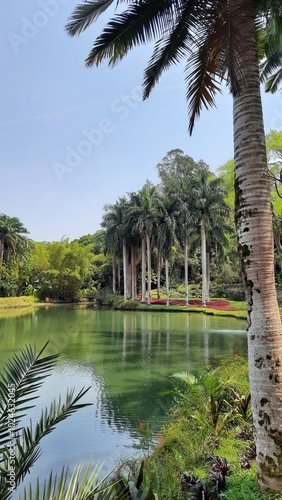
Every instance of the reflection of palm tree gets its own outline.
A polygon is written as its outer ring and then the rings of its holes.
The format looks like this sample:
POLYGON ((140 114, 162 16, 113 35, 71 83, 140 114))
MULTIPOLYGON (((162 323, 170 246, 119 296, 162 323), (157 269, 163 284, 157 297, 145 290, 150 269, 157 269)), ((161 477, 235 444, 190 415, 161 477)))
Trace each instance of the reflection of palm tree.
MULTIPOLYGON (((132 0, 125 11, 116 15, 96 41, 87 59, 87 65, 100 64, 106 59, 112 67, 137 45, 156 39, 155 49, 145 73, 144 96, 148 96, 164 71, 184 58, 189 112, 189 132, 193 130, 195 120, 199 115, 203 106, 213 105, 222 81, 226 82, 233 97, 234 158, 235 166, 236 219, 240 253, 246 286, 249 316, 248 347, 253 413, 257 439, 257 467, 259 484, 263 489, 282 490, 282 462, 276 458, 282 453, 276 437, 282 434, 282 413, 281 396, 282 386, 281 367, 282 361, 281 320, 276 296, 271 208, 260 87, 257 45, 257 34, 260 27, 269 24, 270 19, 277 18, 281 24, 281 2, 245 0, 215 1, 181 0, 146 0, 137 2, 132 0), (267 394, 267 403, 261 408, 267 394)), ((113 0, 84 3, 77 7, 67 27, 69 34, 75 35, 87 28, 104 10, 112 4, 113 0)))
POLYGON ((27 239, 22 235, 28 233, 27 229, 23 225, 19 219, 15 217, 10 217, 4 214, 0 214, 0 258, 2 262, 6 258, 7 261, 9 261, 12 255, 22 255, 27 244, 27 239))

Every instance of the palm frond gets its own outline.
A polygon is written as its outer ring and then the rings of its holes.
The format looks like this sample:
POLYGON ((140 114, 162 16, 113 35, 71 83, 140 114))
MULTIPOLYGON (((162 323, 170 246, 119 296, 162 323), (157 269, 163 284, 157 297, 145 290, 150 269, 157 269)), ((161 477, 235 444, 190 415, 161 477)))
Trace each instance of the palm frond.
POLYGON ((191 1, 184 4, 183 10, 179 12, 175 19, 174 24, 168 35, 157 42, 152 56, 145 71, 145 75, 143 84, 144 92, 144 98, 149 97, 151 91, 158 81, 162 73, 173 65, 180 62, 182 58, 187 57, 195 41, 193 34, 193 27, 197 24, 194 13, 195 7, 198 3, 197 1, 191 1))
POLYGON ((48 341, 37 355, 35 347, 27 346, 5 364, 4 371, 0 376, 0 449, 10 440, 11 418, 16 427, 25 410, 33 407, 29 403, 38 397, 33 395, 42 384, 46 377, 50 375, 50 371, 54 366, 58 358, 57 354, 41 357, 48 344, 48 341))
POLYGON ((196 118, 199 117, 203 106, 207 109, 212 106, 215 106, 215 96, 217 92, 222 92, 216 77, 217 66, 214 66, 209 59, 210 53, 209 47, 204 45, 200 48, 198 52, 191 57, 186 67, 186 77, 185 79, 188 85, 186 96, 188 103, 189 125, 189 133, 192 134, 196 118))
MULTIPOLYGON (((16 453, 15 454, 15 480, 16 484, 20 483, 38 458, 41 452, 40 443, 43 437, 52 432, 58 423, 67 418, 79 409, 88 406, 88 403, 78 403, 84 395, 88 392, 89 388, 83 389, 76 395, 74 395, 74 389, 68 390, 63 402, 60 397, 52 402, 49 409, 42 410, 40 418, 33 430, 33 425, 31 420, 28 427, 21 429, 20 433, 17 433, 14 439, 16 453)), ((8 479, 10 450, 7 445, 2 451, 1 481, 8 479)))
POLYGON ((95 494, 98 500, 113 500, 116 496, 114 488, 116 481, 109 481, 109 477, 113 471, 110 471, 106 476, 101 479, 101 473, 103 464, 98 464, 93 468, 92 463, 89 463, 84 473, 81 465, 77 466, 69 478, 68 470, 64 468, 59 475, 50 474, 49 479, 44 481, 42 488, 38 480, 34 489, 31 485, 24 489, 23 495, 20 495, 19 500, 93 500, 95 494))
POLYGON ((75 9, 70 18, 65 28, 69 35, 72 36, 78 35, 82 32, 95 21, 96 21, 101 14, 115 1, 113 0, 93 0, 83 4, 78 5, 75 9))
POLYGON ((181 3, 180 0, 173 2, 166 0, 145 0, 147 1, 134 3, 124 12, 115 16, 106 26, 101 34, 96 40, 92 49, 86 60, 86 66, 99 65, 103 60, 107 59, 110 66, 113 66, 119 61, 123 59, 130 50, 139 45, 159 38, 172 27, 175 13, 175 4, 181 3))
POLYGON ((282 80, 282 48, 281 50, 277 50, 273 52, 271 56, 264 61, 261 66, 261 81, 265 84, 265 88, 266 92, 275 93, 278 89, 282 80))
POLYGON ((198 381, 196 377, 190 372, 186 371, 182 371, 184 372, 176 372, 171 375, 171 377, 190 386, 192 386, 198 383, 198 381))

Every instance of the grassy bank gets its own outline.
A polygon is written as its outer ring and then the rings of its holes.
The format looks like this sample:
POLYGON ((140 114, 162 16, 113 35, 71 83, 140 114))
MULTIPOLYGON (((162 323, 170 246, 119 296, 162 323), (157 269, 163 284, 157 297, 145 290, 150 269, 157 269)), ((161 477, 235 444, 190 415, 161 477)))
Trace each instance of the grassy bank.
POLYGON ((31 306, 31 305, 35 304, 35 297, 31 296, 23 296, 21 297, 0 297, 0 310, 18 308, 31 306))
MULTIPOLYGON (((143 450, 145 461, 142 488, 157 494, 159 499, 166 500, 200 499, 253 500, 263 499, 267 500, 282 499, 281 494, 260 494, 256 484, 255 443, 252 424, 251 407, 249 395, 248 368, 246 359, 235 357, 234 360, 223 361, 219 367, 209 367, 197 378, 188 373, 178 374, 172 377, 173 387, 172 394, 174 398, 168 422, 161 430, 161 434, 153 439, 158 444, 153 448, 148 448, 149 430, 146 423, 140 423, 140 445, 143 450)), ((134 461, 128 464, 133 477, 137 478, 140 467, 140 461, 134 461)))
MULTIPOLYGON (((229 310, 220 310, 212 308, 198 307, 194 307, 193 305, 189 306, 169 305, 170 306, 162 305, 158 304, 158 305, 154 304, 150 305, 146 304, 138 304, 137 309, 141 311, 155 311, 178 312, 186 312, 204 313, 208 315, 222 316, 233 317, 240 319, 247 319, 247 311, 242 309, 241 302, 238 302, 237 310, 227 311, 229 310)), ((236 304, 233 300, 231 304, 236 304)), ((235 308, 237 306, 231 305, 235 308)))

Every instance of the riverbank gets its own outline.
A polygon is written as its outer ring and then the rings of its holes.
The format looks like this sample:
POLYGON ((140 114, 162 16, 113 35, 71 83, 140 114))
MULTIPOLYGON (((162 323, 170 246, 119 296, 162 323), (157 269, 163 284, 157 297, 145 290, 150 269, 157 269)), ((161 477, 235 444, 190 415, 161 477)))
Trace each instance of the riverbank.
POLYGON ((0 310, 12 309, 29 307, 36 304, 36 300, 34 296, 23 296, 19 297, 0 297, 0 310))
MULTIPOLYGON (((246 302, 229 301, 225 299, 211 299, 207 306, 203 307, 200 299, 191 299, 188 306, 185 305, 185 301, 180 298, 171 298, 170 305, 166 306, 166 299, 162 298, 158 299, 153 296, 150 305, 146 303, 141 303, 140 297, 138 301, 123 301, 120 296, 115 296, 115 301, 109 303, 108 296, 106 303, 101 304, 123 310, 156 311, 192 313, 191 312, 203 313, 211 315, 233 317, 241 319, 247 319, 246 302)), ((0 311, 7 311, 13 309, 20 309, 33 306, 43 306, 64 305, 67 303, 61 302, 47 302, 42 303, 36 302, 36 298, 32 296, 23 296, 21 297, 10 297, 0 298, 0 311)), ((74 304, 86 306, 93 305, 93 303, 83 301, 74 304)))
POLYGON ((203 313, 212 315, 233 317, 241 319, 247 319, 246 302, 229 301, 225 299, 211 299, 209 303, 204 307, 203 307, 200 299, 191 299, 188 306, 185 305, 185 301, 181 299, 176 299, 170 300, 170 304, 166 306, 166 300, 161 298, 161 299, 152 298, 150 305, 139 302, 137 308, 139 310, 145 310, 175 312, 192 312, 203 313))
MULTIPOLYGON (((188 372, 179 372, 172 375, 173 388, 170 392, 174 397, 168 421, 162 428, 159 436, 152 436, 149 426, 144 422, 139 423, 140 445, 144 455, 143 470, 143 480, 139 492, 150 489, 162 500, 179 500, 196 498, 236 500, 275 500, 282 499, 282 495, 262 493, 258 490, 256 479, 256 451, 253 427, 249 387, 247 359, 236 356, 232 359, 222 360, 219 365, 206 367, 198 377, 188 372)), ((137 480, 140 467, 140 460, 126 462, 133 477, 137 480)))

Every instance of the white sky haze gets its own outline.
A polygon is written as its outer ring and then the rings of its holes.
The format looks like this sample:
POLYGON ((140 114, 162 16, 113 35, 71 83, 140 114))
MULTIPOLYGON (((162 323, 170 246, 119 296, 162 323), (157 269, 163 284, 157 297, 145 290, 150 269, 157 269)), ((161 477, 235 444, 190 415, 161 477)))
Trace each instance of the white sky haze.
MULTIPOLYGON (((98 68, 86 69, 84 63, 96 36, 109 18, 109 13, 105 13, 95 25, 77 38, 70 38, 63 28, 77 2, 72 0, 12 0, 1 4, 0 10, 1 28, 1 59, 2 65, 0 126, 1 148, 1 188, 0 213, 18 217, 30 232, 30 237, 37 241, 58 241, 65 235, 71 239, 99 230, 104 204, 114 202, 126 193, 140 189, 148 178, 154 183, 158 182, 156 166, 170 149, 179 148, 196 161, 203 159, 213 171, 233 156, 232 119, 232 100, 226 92, 217 98, 217 109, 205 111, 196 123, 193 136, 189 138, 183 67, 175 67, 166 73, 148 100, 141 102, 142 74, 151 53, 151 47, 138 48, 113 69, 109 69, 106 64, 98 68)), ((281 94, 263 95, 263 102, 266 132, 282 129, 282 107, 281 94)))

